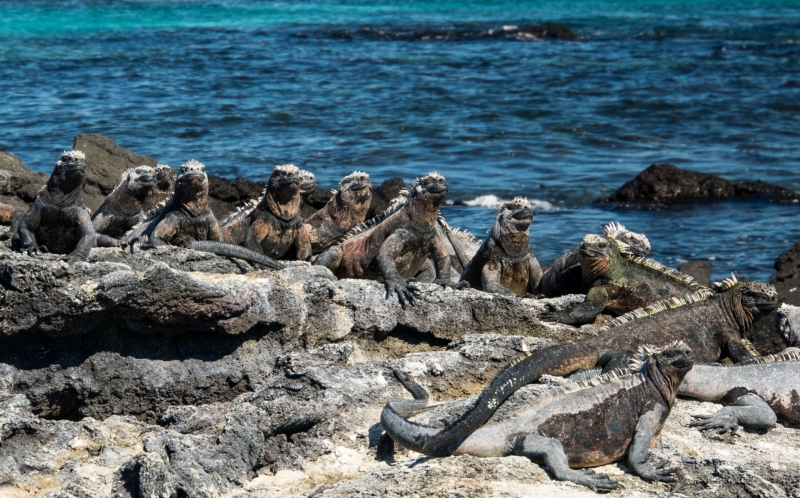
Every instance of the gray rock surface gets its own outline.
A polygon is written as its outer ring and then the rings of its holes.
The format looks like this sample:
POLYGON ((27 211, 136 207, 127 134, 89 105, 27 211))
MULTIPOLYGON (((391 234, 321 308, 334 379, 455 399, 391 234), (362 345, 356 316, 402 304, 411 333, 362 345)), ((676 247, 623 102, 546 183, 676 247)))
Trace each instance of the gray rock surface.
POLYGON ((703 261, 693 261, 682 264, 678 269, 679 271, 692 277, 701 285, 708 287, 711 285, 712 266, 708 263, 703 261))

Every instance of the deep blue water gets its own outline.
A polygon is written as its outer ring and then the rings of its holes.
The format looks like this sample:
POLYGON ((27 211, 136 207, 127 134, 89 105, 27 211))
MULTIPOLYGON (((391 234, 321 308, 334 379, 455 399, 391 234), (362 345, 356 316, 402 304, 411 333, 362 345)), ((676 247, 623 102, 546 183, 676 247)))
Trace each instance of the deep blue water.
MULTIPOLYGON (((666 162, 735 179, 759 179, 800 190, 800 3, 785 1, 739 2, 715 1, 573 1, 507 2, 417 1, 379 4, 351 1, 296 2, 166 1, 0 1, 0 148, 19 155, 34 170, 48 171, 76 133, 104 132, 123 146, 176 166, 193 156, 206 164, 209 172, 262 180, 275 163, 292 162, 316 173, 321 185, 333 187, 340 177, 355 169, 368 171, 376 183, 396 175, 408 180, 436 169, 449 179, 452 199, 470 200, 486 194, 505 199, 520 195, 539 201, 531 232, 533 249, 545 265, 607 221, 616 220, 650 236, 654 258, 672 266, 691 259, 711 260, 717 279, 731 272, 762 279, 772 274, 772 260, 800 237, 800 206, 753 202, 702 204, 663 212, 629 211, 592 207, 591 200, 609 193, 653 162, 666 162), (545 21, 566 25, 583 38, 578 41, 535 41, 484 34, 545 21)), ((487 207, 445 207, 447 221, 482 235, 490 226, 495 212, 487 207)))

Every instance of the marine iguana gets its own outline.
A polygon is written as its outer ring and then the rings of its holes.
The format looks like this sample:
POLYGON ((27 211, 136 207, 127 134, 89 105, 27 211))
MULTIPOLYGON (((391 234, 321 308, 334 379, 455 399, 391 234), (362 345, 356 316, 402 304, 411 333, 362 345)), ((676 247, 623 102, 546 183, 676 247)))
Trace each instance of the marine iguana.
POLYGON ((300 195, 304 198, 313 193, 317 185, 316 177, 313 173, 306 170, 299 170, 300 184, 300 195))
POLYGON ((221 227, 223 240, 231 244, 242 245, 254 251, 263 253, 272 258, 279 259, 293 249, 298 260, 307 260, 311 255, 311 245, 300 212, 302 206, 300 170, 292 164, 275 166, 271 174, 264 195, 224 220, 221 227))
POLYGON ((416 179, 407 198, 396 211, 372 227, 323 252, 313 264, 327 266, 338 278, 383 278, 388 296, 396 293, 402 306, 413 302, 415 286, 405 281, 418 273, 429 258, 434 261, 436 276, 434 283, 452 287, 458 287, 450 278, 450 256, 436 229, 440 206, 449 190, 444 176, 437 173, 431 173, 426 176, 416 179))
POLYGON ((475 404, 450 426, 440 431, 423 430, 412 424, 405 428, 406 438, 416 439, 426 453, 431 454, 452 449, 452 445, 470 434, 486 422, 499 405, 520 387, 535 381, 544 375, 567 375, 576 371, 601 366, 609 367, 627 352, 634 352, 641 346, 649 344, 660 347, 677 340, 684 340, 692 349, 699 362, 714 362, 725 354, 735 362, 742 362, 753 357, 743 340, 744 333, 751 327, 755 320, 777 308, 777 293, 774 287, 763 282, 739 281, 734 277, 714 284, 716 293, 706 289, 687 296, 674 298, 656 303, 647 308, 639 309, 619 317, 600 330, 597 336, 589 340, 544 348, 536 351, 506 367, 497 374, 479 396, 475 404))
POLYGON ((368 174, 363 172, 354 172, 344 177, 339 183, 339 188, 333 191, 334 195, 323 208, 308 218, 304 222, 308 227, 311 246, 313 254, 319 254, 333 244, 348 231, 364 221, 372 198, 372 185, 368 174))
POLYGON ((93 246, 112 247, 121 245, 116 239, 97 234, 92 225, 90 214, 83 201, 82 190, 86 173, 85 156, 82 151, 63 151, 47 183, 40 191, 31 207, 25 215, 16 219, 16 234, 12 239, 12 246, 29 254, 36 252, 50 252, 69 255, 65 258, 69 262, 86 260, 93 246))
POLYGON ((435 437, 436 431, 405 419, 402 414, 427 402, 427 394, 422 387, 405 374, 395 370, 398 379, 415 397, 416 401, 390 400, 381 413, 381 424, 388 435, 401 445, 418 452, 435 456, 467 454, 483 457, 521 455, 546 465, 556 479, 569 481, 596 489, 614 489, 619 485, 604 474, 585 473, 570 469, 601 466, 618 460, 627 455, 628 466, 635 474, 649 481, 673 482, 675 469, 663 469, 664 463, 653 465, 647 463, 649 448, 660 432, 674 402, 679 383, 694 364, 694 352, 685 342, 678 341, 659 351, 643 347, 628 370, 613 371, 569 388, 555 388, 538 397, 507 420, 485 425, 467 437, 438 448, 425 447, 425 438, 435 437), (415 426, 414 434, 408 431, 409 426, 415 426))
POLYGON ((242 259, 276 269, 284 269, 283 265, 264 255, 245 248, 222 242, 219 225, 208 205, 208 181, 204 165, 193 159, 180 166, 173 195, 164 203, 148 214, 142 222, 135 226, 123 237, 122 241, 133 249, 136 243, 143 243, 144 247, 168 245, 174 245, 224 256, 242 259))
MULTIPOLYGON (((544 271, 537 294, 542 294, 546 297, 557 297, 570 294, 580 294, 584 292, 584 287, 580 263, 580 244, 558 258, 553 264, 544 271)), ((627 230, 622 224, 612 222, 603 227, 604 235, 612 234, 618 240, 626 244, 634 258, 646 258, 650 251, 650 243, 645 235, 627 230)))
POLYGON ((148 213, 157 207, 161 203, 166 201, 172 193, 174 186, 173 176, 174 172, 172 168, 168 165, 157 163, 155 167, 156 183, 148 195, 143 204, 142 209, 143 213, 148 213))
POLYGON ((550 311, 540 314, 540 319, 578 326, 593 321, 602 310, 618 315, 646 306, 663 299, 689 294, 706 288, 696 283, 692 277, 666 267, 651 259, 633 257, 628 244, 617 239, 615 230, 608 230, 605 236, 590 234, 584 237, 580 252, 580 261, 586 297, 584 301, 560 311, 550 311))
POLYGON ((116 238, 120 238, 135 225, 142 221, 144 216, 143 207, 156 183, 156 171, 150 166, 143 165, 136 168, 132 168, 124 172, 121 176, 119 183, 92 215, 92 223, 96 232, 116 238))
POLYGON ((518 197, 510 201, 501 204, 492 229, 473 258, 467 265, 460 280, 469 283, 470 287, 488 292, 509 295, 526 295, 534 292, 542 275, 541 267, 531 250, 529 244, 529 230, 533 215, 531 204, 526 200, 518 197))

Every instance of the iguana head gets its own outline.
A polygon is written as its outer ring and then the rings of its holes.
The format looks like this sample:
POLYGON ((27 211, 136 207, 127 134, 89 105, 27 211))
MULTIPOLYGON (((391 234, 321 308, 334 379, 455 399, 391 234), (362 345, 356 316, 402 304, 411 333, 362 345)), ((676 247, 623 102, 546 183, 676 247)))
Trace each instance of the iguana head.
POLYGON ((372 185, 368 174, 363 172, 353 172, 340 180, 338 189, 336 194, 344 204, 361 204, 370 202, 372 193, 371 191, 372 185))
POLYGON ((127 189, 136 194, 147 195, 156 183, 156 171, 151 166, 143 165, 136 168, 129 170, 127 174, 126 183, 127 189))
POLYGON ((588 234, 583 239, 580 249, 580 261, 584 282, 592 281, 601 276, 606 274, 611 268, 612 244, 606 237, 594 234, 588 234))
POLYGON ((446 179, 438 173, 433 172, 423 177, 416 178, 410 189, 407 206, 407 209, 418 212, 425 211, 432 213, 437 212, 445 197, 448 191, 448 187, 446 179))
POLYGON ((641 347, 630 364, 630 370, 638 371, 650 377, 666 401, 671 404, 674 400, 679 386, 685 376, 694 367, 695 356, 693 351, 684 341, 677 341, 659 350, 648 346, 641 347))
POLYGON ((201 211, 206 209, 208 205, 208 180, 205 170, 205 165, 193 159, 183 164, 179 169, 174 194, 174 200, 178 205, 196 215, 201 211))
POLYGON ((649 241, 645 235, 628 230, 620 223, 611 222, 603 227, 604 234, 608 237, 613 239, 625 245, 627 252, 634 256, 643 258, 648 256, 651 248, 649 241))
POLYGON ((745 280, 741 279, 742 293, 742 305, 755 316, 759 316, 770 313, 779 307, 778 297, 776 289, 770 284, 763 282, 745 280))
POLYGON ((501 203, 490 235, 504 250, 508 255, 520 256, 525 252, 529 251, 529 230, 533 215, 530 203, 525 199, 518 197, 510 201, 501 203))
POLYGON ((775 325, 777 330, 785 340, 787 347, 800 347, 800 307, 790 305, 783 303, 775 315, 775 325))
POLYGON ((292 199, 299 193, 301 181, 300 174, 300 170, 292 164, 276 165, 269 178, 267 190, 270 194, 277 202, 282 203, 288 202, 292 199))
POLYGON ((317 183, 316 178, 314 174, 308 171, 304 170, 299 170, 300 186, 300 191, 301 195, 305 196, 311 194, 316 189, 317 183))
POLYGON ((64 151, 59 158, 48 182, 48 186, 49 190, 58 190, 64 193, 68 193, 82 187, 86 173, 85 154, 77 150, 64 151))
POLYGON ((154 169, 156 177, 156 183, 157 187, 161 190, 167 190, 171 189, 172 185, 172 177, 173 171, 170 166, 165 164, 157 163, 154 169))

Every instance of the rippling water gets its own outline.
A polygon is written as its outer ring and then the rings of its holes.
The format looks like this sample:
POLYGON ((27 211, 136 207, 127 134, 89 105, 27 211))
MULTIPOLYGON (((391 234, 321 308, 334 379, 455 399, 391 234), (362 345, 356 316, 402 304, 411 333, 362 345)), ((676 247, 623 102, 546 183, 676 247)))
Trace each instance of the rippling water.
MULTIPOLYGON (((355 169, 368 171, 376 182, 398 175, 408 180, 435 169, 449 178, 452 199, 473 200, 490 194, 506 200, 518 194, 539 201, 531 233, 535 253, 545 265, 604 223, 615 219, 650 236, 654 257, 671 266, 692 259, 711 260, 717 279, 732 271, 761 279, 771 275, 773 259, 800 237, 800 206, 750 202, 700 204, 663 212, 629 211, 592 207, 592 199, 608 194, 652 162, 666 162, 735 179, 761 179, 800 191, 800 6, 797 2, 598 1, 486 2, 418 1, 377 5, 354 1, 293 2, 171 1, 0 1, 0 149, 16 153, 32 169, 48 171, 76 133, 102 132, 126 147, 174 165, 196 156, 214 173, 262 180, 276 163, 291 162, 315 172, 324 187, 355 169), (537 41, 498 33, 547 21, 567 25, 582 39, 537 41)), ((447 221, 482 235, 490 226, 495 211, 479 206, 445 207, 447 221)))

